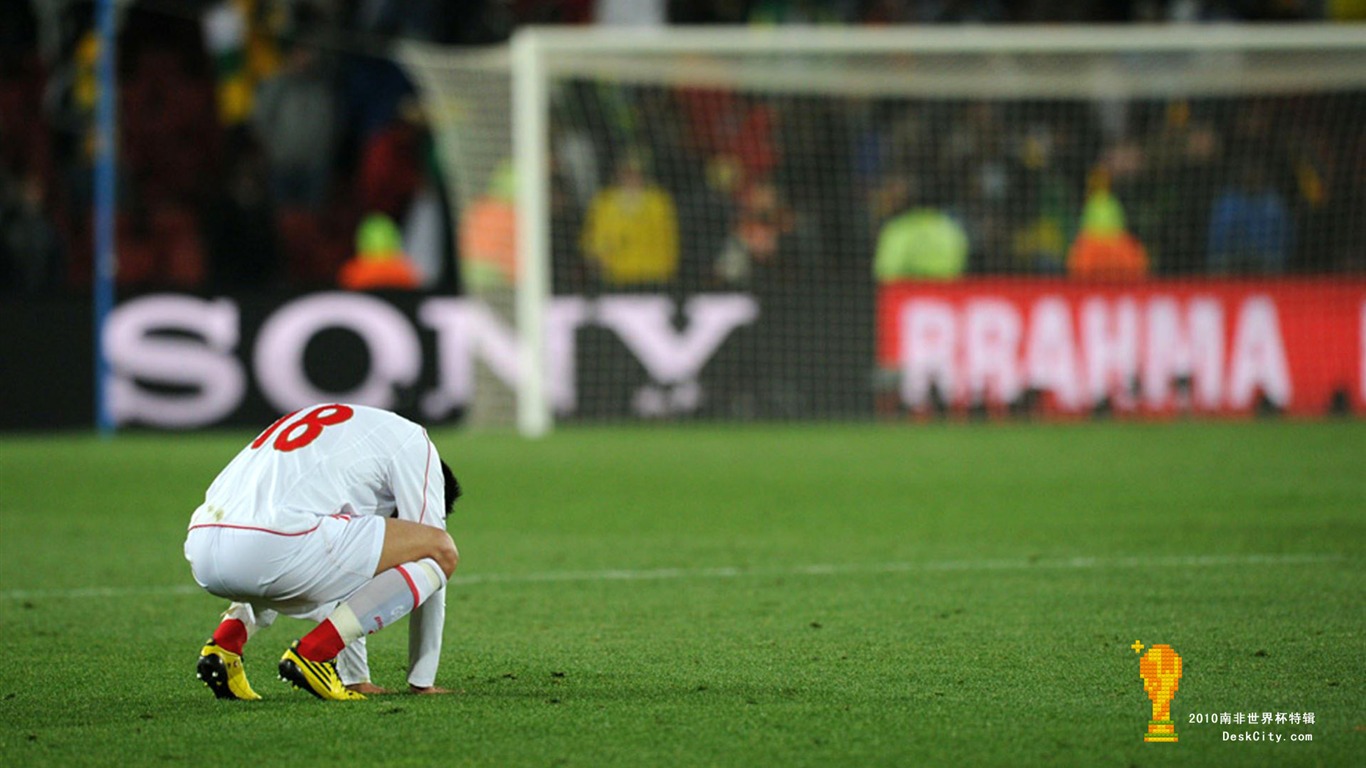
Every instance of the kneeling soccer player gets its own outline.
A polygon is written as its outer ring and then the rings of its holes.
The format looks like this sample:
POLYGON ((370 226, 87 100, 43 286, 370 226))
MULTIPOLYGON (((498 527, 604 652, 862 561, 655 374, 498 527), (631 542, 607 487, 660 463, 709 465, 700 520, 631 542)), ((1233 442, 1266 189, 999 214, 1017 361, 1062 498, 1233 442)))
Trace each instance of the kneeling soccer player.
POLYGON ((184 550, 197 583, 211 594, 234 601, 198 658, 198 675, 220 699, 260 699, 248 683, 242 661, 243 648, 250 636, 282 614, 321 622, 285 651, 278 668, 282 679, 325 700, 363 699, 363 692, 383 692, 369 682, 363 639, 411 612, 408 684, 417 693, 446 693, 435 685, 444 625, 446 583, 458 564, 458 551, 446 528, 446 518, 461 491, 458 483, 421 426, 388 411, 356 405, 326 404, 302 409, 279 419, 242 450, 214 480, 190 522, 184 550))

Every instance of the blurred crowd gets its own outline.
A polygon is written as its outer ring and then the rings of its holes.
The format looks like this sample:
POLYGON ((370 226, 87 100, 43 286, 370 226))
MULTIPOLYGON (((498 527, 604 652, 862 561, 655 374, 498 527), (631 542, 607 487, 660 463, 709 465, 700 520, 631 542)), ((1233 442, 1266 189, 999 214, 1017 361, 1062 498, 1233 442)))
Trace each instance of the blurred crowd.
MULTIPOLYGON (((412 84, 398 65, 384 56, 383 39, 365 34, 362 12, 379 4, 258 0, 183 1, 121 3, 118 61, 119 180, 117 224, 118 284, 129 290, 172 288, 220 292, 334 286, 412 288, 450 285, 454 279, 446 201, 412 84)), ((93 226, 91 216, 99 44, 92 2, 0 0, 0 284, 5 290, 41 293, 83 290, 91 283, 93 226)))
POLYGON ((555 152, 553 241, 566 290, 680 281, 687 286, 743 287, 815 273, 874 274, 877 279, 951 279, 966 275, 1067 275, 1085 279, 1128 280, 1164 275, 1262 275, 1366 272, 1366 137, 1356 116, 1366 114, 1366 94, 1123 102, 995 101, 756 96, 720 91, 642 87, 603 88, 586 82, 561 97, 566 104, 551 123, 555 152), (571 119, 576 113, 612 116, 595 122, 571 119))
MULTIPOLYGON (((1064 272, 1122 279, 1152 274, 1362 271, 1366 153, 1360 127, 1366 94, 1129 104, 1116 115, 1113 105, 772 97, 716 91, 568 83, 556 97, 553 232, 562 286, 753 285, 762 275, 822 262, 880 278, 1064 272), (574 122, 573 115, 591 107, 607 118, 574 122)), ((1134 0, 1130 2, 939 0, 144 0, 120 5, 118 281, 126 289, 176 288, 217 292, 323 287, 455 288, 477 270, 452 268, 465 250, 492 252, 506 276, 510 225, 514 190, 505 170, 489 181, 490 197, 455 212, 413 84, 383 52, 395 37, 464 46, 497 43, 522 24, 775 24, 1348 19, 1366 15, 1366 0, 1134 0), (460 232, 475 217, 497 229, 460 232)), ((0 292, 44 294, 84 290, 91 282, 93 131, 99 49, 90 0, 0 0, 0 292)))

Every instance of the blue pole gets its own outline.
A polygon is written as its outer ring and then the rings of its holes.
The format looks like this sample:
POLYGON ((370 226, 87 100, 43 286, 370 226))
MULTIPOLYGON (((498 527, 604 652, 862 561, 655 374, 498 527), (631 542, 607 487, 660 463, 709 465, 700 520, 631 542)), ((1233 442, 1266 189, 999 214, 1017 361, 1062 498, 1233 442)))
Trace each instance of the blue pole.
POLYGON ((108 393, 109 365, 103 344, 105 325, 115 301, 115 228, 117 164, 117 77, 116 66, 117 44, 116 0, 99 0, 97 11, 97 25, 100 43, 97 70, 98 92, 96 108, 96 156, 94 160, 94 272, 93 279, 96 424, 100 434, 105 437, 113 436, 115 426, 108 393))

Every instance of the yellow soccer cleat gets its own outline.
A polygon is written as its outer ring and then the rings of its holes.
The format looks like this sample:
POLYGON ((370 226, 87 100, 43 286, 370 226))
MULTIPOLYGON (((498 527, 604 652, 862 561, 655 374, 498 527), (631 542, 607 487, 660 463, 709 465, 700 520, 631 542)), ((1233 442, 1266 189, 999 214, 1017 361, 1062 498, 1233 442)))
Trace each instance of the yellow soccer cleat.
POLYGON ((261 698, 251 687, 247 679, 241 655, 222 649, 211 638, 201 650, 197 666, 197 677, 207 685, 219 699, 240 700, 260 700, 261 698))
POLYGON ((305 659, 297 654, 298 640, 284 654, 279 664, 279 671, 281 679, 321 699, 337 701, 366 699, 364 695, 348 689, 342 684, 333 662, 317 662, 305 659))

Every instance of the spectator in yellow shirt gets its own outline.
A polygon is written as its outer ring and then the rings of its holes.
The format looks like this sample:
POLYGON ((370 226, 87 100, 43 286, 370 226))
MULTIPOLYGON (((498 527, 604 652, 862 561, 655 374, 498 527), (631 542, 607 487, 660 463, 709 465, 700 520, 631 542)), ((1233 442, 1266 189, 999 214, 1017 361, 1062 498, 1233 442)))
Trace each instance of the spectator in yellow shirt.
POLYGON ((678 226, 676 210, 671 195, 645 176, 644 163, 639 155, 632 153, 622 159, 614 183, 600 190, 589 205, 581 240, 585 261, 590 269, 597 273, 606 286, 639 287, 669 283, 676 277, 679 259, 678 226))

